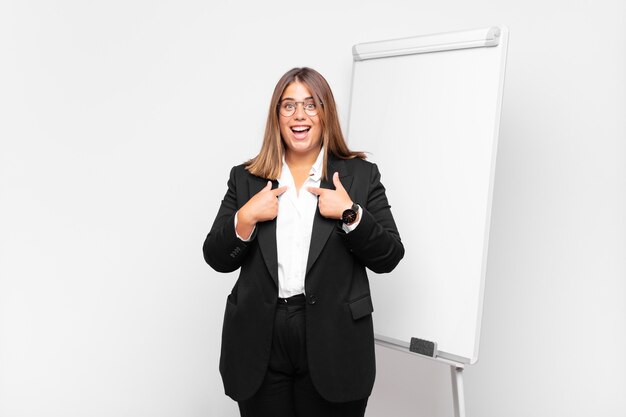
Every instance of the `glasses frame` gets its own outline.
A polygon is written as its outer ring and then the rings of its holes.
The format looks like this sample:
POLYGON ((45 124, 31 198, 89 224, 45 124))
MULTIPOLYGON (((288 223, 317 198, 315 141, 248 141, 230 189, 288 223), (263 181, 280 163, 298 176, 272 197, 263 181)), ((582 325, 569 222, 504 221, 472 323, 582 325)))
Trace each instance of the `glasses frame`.
POLYGON ((323 106, 322 102, 316 103, 315 99, 311 99, 306 101, 296 101, 289 99, 284 99, 277 104, 279 114, 284 117, 291 117, 297 112, 298 104, 302 105, 303 110, 307 116, 312 117, 317 116, 319 112, 318 105, 323 106), (287 115, 282 112, 282 106, 286 102, 292 102, 296 106, 291 114, 287 115), (316 107, 313 114, 312 114, 305 108, 305 104, 311 103, 312 102, 316 107))

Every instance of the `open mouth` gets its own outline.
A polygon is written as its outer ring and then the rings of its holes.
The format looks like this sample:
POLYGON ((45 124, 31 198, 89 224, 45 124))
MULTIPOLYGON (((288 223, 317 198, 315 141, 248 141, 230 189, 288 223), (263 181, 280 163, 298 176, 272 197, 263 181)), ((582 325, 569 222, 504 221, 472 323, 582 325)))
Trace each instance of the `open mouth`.
POLYGON ((305 138, 311 128, 310 126, 294 126, 290 128, 294 134, 295 137, 299 139, 305 138))

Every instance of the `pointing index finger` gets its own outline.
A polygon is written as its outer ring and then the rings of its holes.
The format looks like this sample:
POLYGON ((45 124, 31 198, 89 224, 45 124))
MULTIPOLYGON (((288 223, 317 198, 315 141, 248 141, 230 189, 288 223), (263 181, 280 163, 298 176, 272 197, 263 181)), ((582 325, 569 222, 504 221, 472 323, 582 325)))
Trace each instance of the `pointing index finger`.
POLYGON ((284 186, 271 190, 272 193, 277 197, 281 195, 287 190, 288 186, 284 186))
POLYGON ((308 191, 316 195, 321 195, 324 189, 323 188, 315 187, 308 187, 308 191))

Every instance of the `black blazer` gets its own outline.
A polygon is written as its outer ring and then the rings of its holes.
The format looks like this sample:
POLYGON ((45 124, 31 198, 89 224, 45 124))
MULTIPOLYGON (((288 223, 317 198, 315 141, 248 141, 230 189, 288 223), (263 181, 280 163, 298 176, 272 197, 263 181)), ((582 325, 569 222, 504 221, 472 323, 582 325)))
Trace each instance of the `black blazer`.
MULTIPOLYGON (((306 340, 310 374, 317 391, 328 401, 343 402, 365 398, 372 392, 375 374, 374 339, 371 313, 373 308, 365 267, 379 273, 392 271, 405 254, 376 165, 360 159, 342 160, 329 156, 328 177, 337 171, 343 185, 352 199, 362 207, 363 213, 358 227, 346 235, 338 221, 322 217, 318 209, 315 214, 305 279, 306 307, 306 340)), ((240 275, 227 299, 222 335, 220 367, 226 394, 238 401, 246 400, 256 392, 265 376, 269 359, 278 291, 276 220, 258 223, 250 242, 244 242, 235 236, 234 220, 235 212, 267 184, 267 180, 252 175, 241 165, 231 169, 228 189, 203 247, 204 258, 209 265, 219 272, 229 272, 241 268, 240 275)), ((332 180, 320 182, 322 188, 334 189, 332 180)))

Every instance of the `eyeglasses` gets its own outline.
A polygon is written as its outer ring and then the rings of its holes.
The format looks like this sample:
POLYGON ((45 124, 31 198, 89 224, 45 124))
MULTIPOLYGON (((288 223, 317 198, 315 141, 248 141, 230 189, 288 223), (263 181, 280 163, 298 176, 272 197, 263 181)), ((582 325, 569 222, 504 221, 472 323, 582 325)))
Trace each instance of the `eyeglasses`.
POLYGON ((317 115, 318 111, 318 107, 314 100, 307 100, 302 102, 298 102, 291 100, 286 100, 278 104, 280 114, 285 117, 289 117, 293 116, 296 111, 298 104, 302 104, 304 111, 307 115, 312 117, 317 115))

